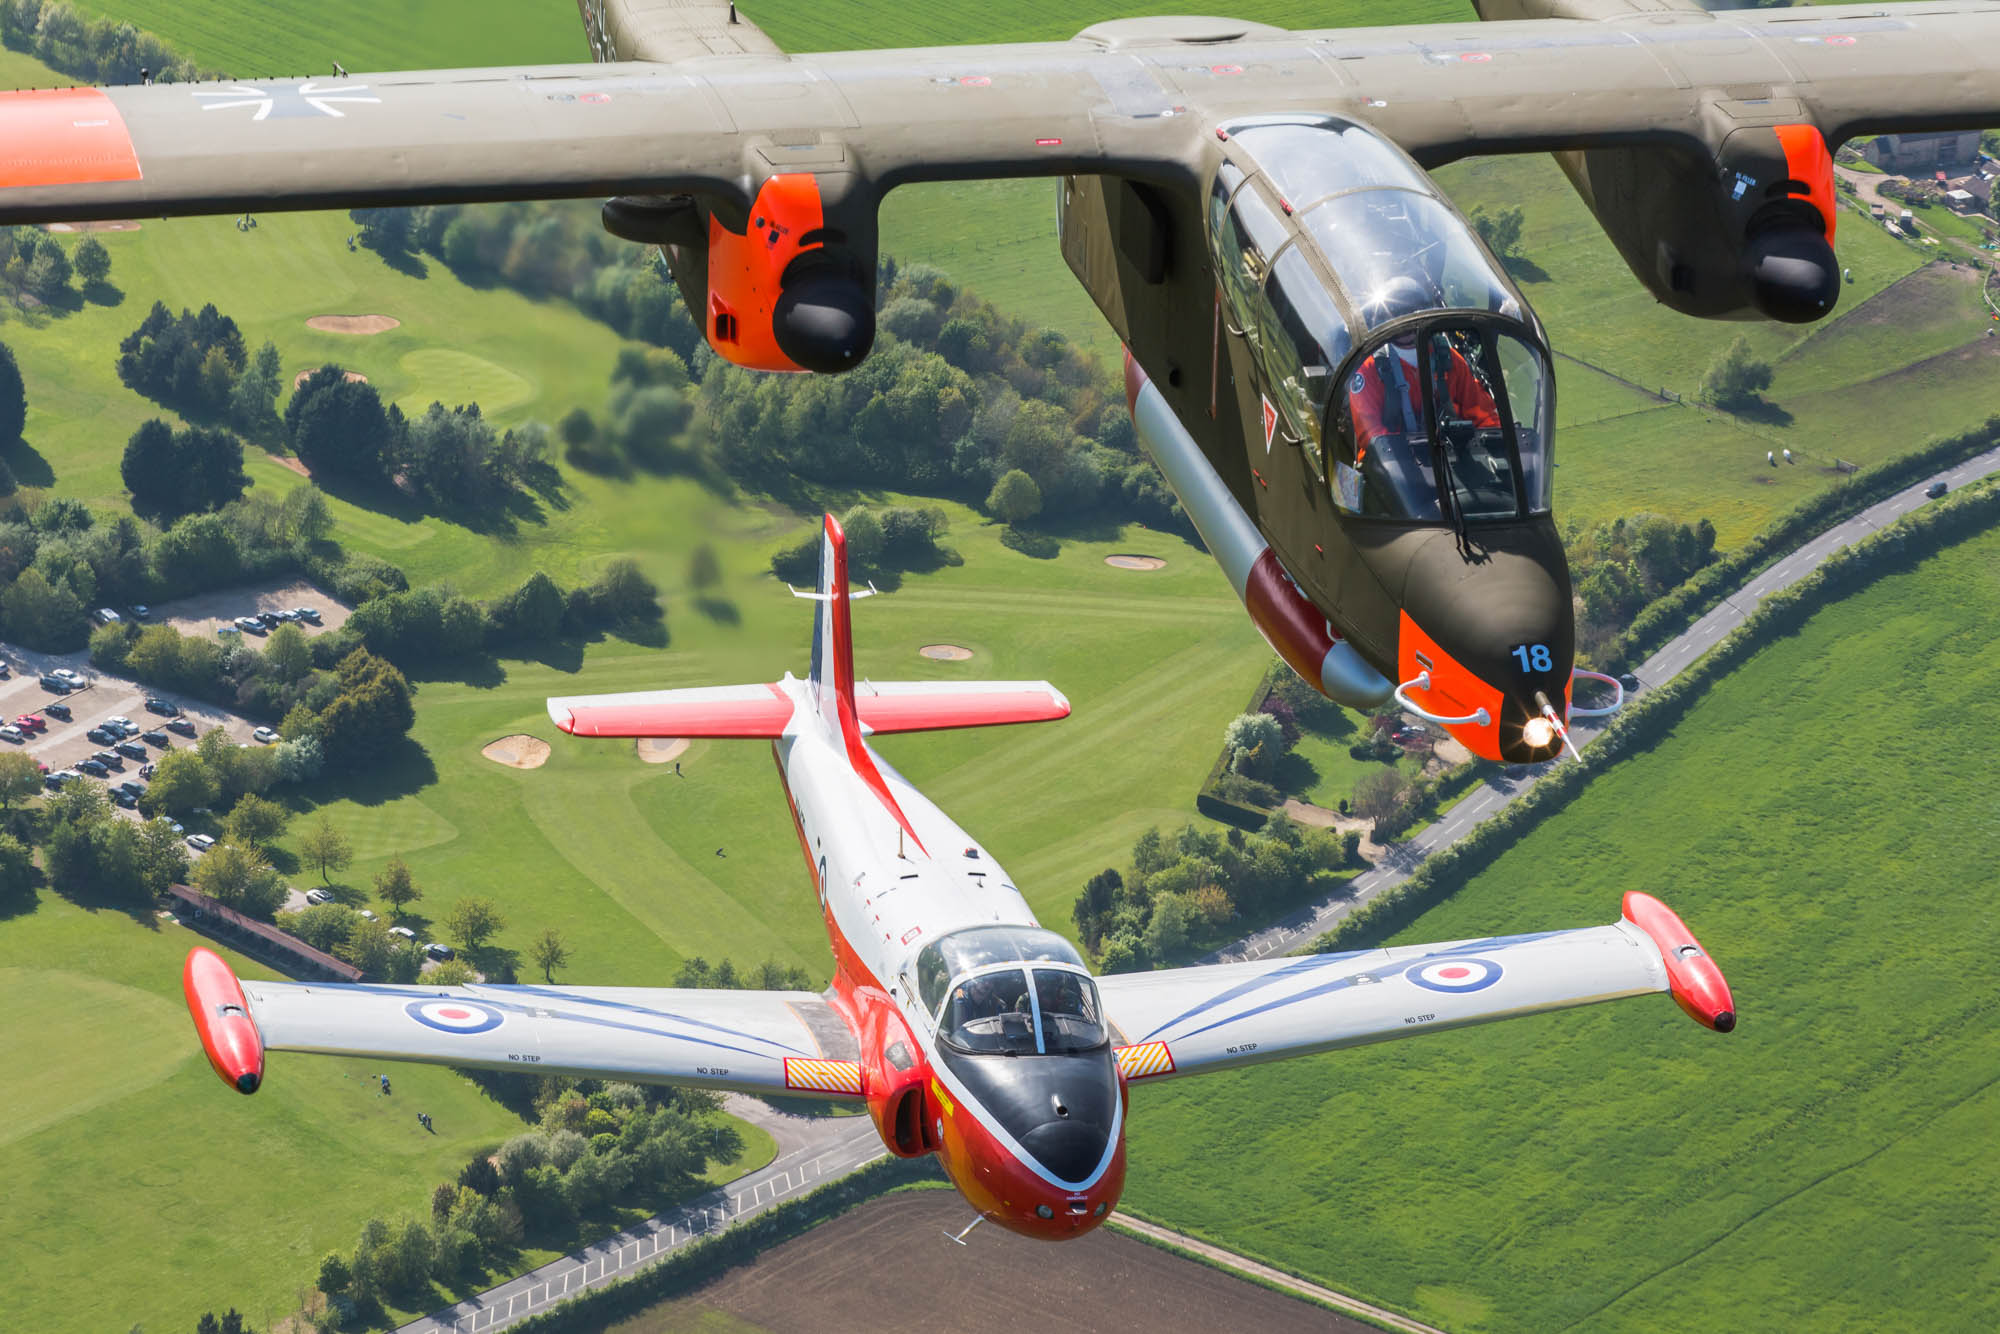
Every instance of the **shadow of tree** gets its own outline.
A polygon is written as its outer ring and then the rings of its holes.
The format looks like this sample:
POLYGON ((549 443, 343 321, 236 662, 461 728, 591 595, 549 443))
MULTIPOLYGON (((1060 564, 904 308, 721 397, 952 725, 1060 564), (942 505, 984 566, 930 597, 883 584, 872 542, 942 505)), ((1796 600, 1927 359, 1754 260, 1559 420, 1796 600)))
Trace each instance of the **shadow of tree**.
POLYGON ((89 284, 83 289, 82 298, 90 304, 107 307, 115 307, 123 304, 126 292, 107 280, 89 284))
POLYGON ((715 624, 734 626, 741 624, 741 615, 736 603, 731 599, 707 596, 697 597, 694 604, 698 612, 715 624))
POLYGON ((1550 281, 1550 274, 1533 260, 1523 256, 1516 255, 1502 258, 1502 264, 1508 274, 1518 281, 1526 283, 1542 283, 1550 281))
POLYGON ((52 467, 43 455, 23 438, 0 446, 0 458, 13 474, 18 485, 45 488, 54 485, 55 475, 52 467))

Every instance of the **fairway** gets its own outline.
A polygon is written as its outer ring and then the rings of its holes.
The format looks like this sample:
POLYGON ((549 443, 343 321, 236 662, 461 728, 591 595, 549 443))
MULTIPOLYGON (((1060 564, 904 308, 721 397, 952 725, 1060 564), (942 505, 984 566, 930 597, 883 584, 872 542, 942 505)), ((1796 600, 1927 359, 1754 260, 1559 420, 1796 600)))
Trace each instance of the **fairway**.
POLYGON ((1763 1328, 1981 1329, 2000 1321, 2000 1230, 1989 1207, 2000 1177, 1991 1149, 2000 1114, 2000 981, 1986 964, 2000 944, 1991 904, 2000 851, 1990 836, 2000 788, 1987 746, 2000 673, 1989 647, 2000 630, 1999 535, 1969 542, 1822 612, 1799 633, 1747 659, 1655 749, 1623 762, 1399 940, 1449 939, 1612 921, 1624 890, 1654 892, 1680 911, 1724 968, 1739 1004, 1740 1028, 1726 1039, 1701 1032, 1663 997, 1335 1055, 1134 1094, 1129 1204, 1164 1223, 1222 1239, 1317 1280, 1458 1331, 1695 1330, 1737 1326, 1750 1310, 1763 1328))

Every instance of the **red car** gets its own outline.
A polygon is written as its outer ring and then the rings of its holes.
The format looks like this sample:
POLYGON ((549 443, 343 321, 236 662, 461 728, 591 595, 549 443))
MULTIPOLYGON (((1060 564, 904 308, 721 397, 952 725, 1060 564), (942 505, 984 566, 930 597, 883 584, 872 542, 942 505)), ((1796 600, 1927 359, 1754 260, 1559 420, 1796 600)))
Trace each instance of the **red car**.
POLYGON ((39 715, 30 713, 21 715, 14 720, 16 726, 26 732, 46 730, 47 726, 46 720, 39 715))

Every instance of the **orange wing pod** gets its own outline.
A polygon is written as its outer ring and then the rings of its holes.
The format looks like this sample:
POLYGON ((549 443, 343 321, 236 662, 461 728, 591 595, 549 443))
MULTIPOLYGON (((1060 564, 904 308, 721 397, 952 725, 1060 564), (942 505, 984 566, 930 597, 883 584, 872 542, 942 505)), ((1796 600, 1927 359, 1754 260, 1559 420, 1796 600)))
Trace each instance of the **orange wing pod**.
POLYGON ((1736 1015, 1732 994, 1720 970, 1678 916, 1660 900, 1638 891, 1626 892, 1622 902, 1622 916, 1645 932, 1659 949, 1669 976, 1671 995, 1684 1012, 1704 1026, 1722 1034, 1734 1030, 1736 1015))
POLYGON ((261 1035, 250 1015, 247 1000, 237 978, 224 959, 205 947, 192 948, 184 965, 183 984, 186 1001, 210 1064, 226 1084, 244 1094, 254 1093, 261 1084, 264 1067, 264 1048, 261 1035))

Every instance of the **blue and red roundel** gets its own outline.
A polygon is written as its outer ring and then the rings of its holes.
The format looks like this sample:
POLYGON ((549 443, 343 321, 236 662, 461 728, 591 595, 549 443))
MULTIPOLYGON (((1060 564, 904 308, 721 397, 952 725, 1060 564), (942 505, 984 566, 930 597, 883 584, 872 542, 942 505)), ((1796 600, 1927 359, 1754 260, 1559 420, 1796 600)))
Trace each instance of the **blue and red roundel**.
POLYGON ((486 1032, 498 1027, 505 1021, 502 1012, 490 1006, 454 998, 411 1002, 406 1007, 406 1013, 420 1024, 444 1032, 456 1034, 474 1034, 486 1032))
POLYGON ((1456 957, 1416 964, 1406 970, 1404 976, 1417 986, 1437 992, 1452 994, 1475 992, 1489 987, 1501 978, 1503 971, 1500 965, 1485 959, 1469 957, 1456 957))

